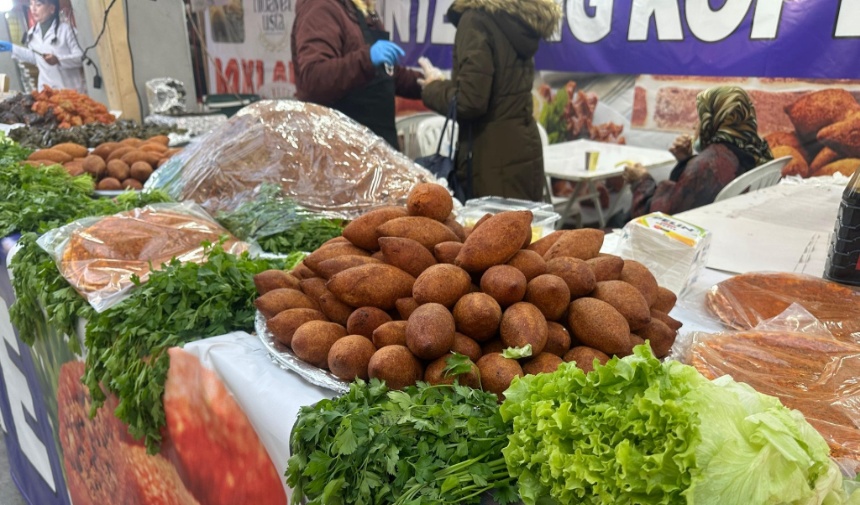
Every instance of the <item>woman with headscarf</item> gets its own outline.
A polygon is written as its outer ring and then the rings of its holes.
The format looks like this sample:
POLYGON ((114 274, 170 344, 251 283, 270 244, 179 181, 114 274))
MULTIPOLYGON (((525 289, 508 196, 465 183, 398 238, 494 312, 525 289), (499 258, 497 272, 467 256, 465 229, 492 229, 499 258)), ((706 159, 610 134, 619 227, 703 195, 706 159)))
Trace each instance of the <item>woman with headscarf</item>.
POLYGON ((73 27, 68 23, 61 20, 59 0, 30 0, 30 10, 35 23, 25 34, 21 46, 12 44, 6 41, 0 41, 0 52, 11 51, 13 58, 36 66, 39 70, 38 87, 42 91, 46 86, 56 89, 72 89, 84 94, 87 90, 84 77, 82 56, 83 52, 77 40, 73 27))
POLYGON ((696 99, 699 122, 695 148, 698 154, 693 156, 693 144, 689 136, 680 136, 669 150, 679 160, 668 180, 657 184, 642 165, 627 166, 623 177, 630 183, 633 194, 632 218, 657 211, 674 214, 713 203, 719 192, 736 177, 774 158, 769 146, 758 134, 755 110, 749 95, 739 87, 721 86, 708 89, 698 94, 696 99))
POLYGON ((452 80, 434 78, 432 70, 425 68, 425 85, 422 97, 426 106, 445 115, 455 95, 459 128, 458 177, 465 188, 471 187, 471 197, 498 196, 541 201, 545 184, 542 143, 537 125, 533 117, 534 58, 541 40, 550 36, 556 31, 563 11, 555 0, 455 0, 447 13, 448 20, 458 28, 454 40, 452 80))

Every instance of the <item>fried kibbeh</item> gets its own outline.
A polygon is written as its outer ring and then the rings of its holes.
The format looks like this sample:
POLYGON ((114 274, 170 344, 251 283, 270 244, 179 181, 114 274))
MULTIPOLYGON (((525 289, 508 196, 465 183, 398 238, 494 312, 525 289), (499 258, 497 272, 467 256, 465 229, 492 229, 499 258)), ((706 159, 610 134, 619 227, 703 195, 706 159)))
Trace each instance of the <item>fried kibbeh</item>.
POLYGON ((860 105, 849 91, 841 89, 826 89, 813 92, 803 96, 791 105, 786 107, 785 111, 795 128, 800 139, 806 141, 815 139, 817 134, 822 128, 842 120, 851 112, 860 110, 860 105))
POLYGON ((806 157, 806 153, 802 143, 794 132, 778 131, 780 132, 774 132, 764 137, 772 151, 775 147, 784 146, 792 147, 806 157))
POLYGON ((837 173, 840 173, 848 177, 852 175, 860 165, 860 158, 846 158, 828 164, 820 168, 819 170, 812 174, 813 177, 824 176, 830 176, 837 173))
POLYGON ((792 159, 782 168, 782 176, 797 175, 803 178, 809 177, 809 167, 803 155, 795 148, 788 146, 780 146, 772 148, 772 153, 775 159, 786 156, 791 156, 792 159))
POLYGON ((860 116, 851 116, 850 118, 834 123, 823 128, 818 132, 817 139, 820 142, 842 156, 847 157, 860 158, 860 116))
POLYGON ((811 175, 818 171, 823 167, 839 159, 840 155, 836 152, 828 147, 823 147, 809 164, 809 173, 811 175))

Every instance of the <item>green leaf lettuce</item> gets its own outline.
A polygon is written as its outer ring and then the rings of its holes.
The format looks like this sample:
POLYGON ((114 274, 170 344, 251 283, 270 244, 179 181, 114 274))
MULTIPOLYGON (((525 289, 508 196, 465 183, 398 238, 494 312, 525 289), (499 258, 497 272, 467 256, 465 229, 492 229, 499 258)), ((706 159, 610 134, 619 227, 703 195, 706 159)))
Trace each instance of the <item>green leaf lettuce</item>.
POLYGON ((754 504, 844 504, 841 474, 829 458, 828 444, 804 419, 801 413, 784 408, 777 399, 763 395, 727 376, 711 383, 693 368, 676 362, 660 363, 646 346, 638 346, 631 357, 615 359, 587 374, 572 364, 563 364, 555 373, 524 377, 514 381, 500 410, 504 420, 513 423, 513 432, 503 452, 510 472, 519 479, 519 492, 527 505, 549 496, 559 503, 599 504, 604 503, 749 505, 754 504))

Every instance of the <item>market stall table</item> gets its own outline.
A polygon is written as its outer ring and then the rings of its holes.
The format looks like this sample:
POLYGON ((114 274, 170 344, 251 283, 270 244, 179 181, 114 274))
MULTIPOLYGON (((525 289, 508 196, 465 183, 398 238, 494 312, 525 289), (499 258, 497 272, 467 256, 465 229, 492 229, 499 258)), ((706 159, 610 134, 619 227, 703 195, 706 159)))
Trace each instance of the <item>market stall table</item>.
MULTIPOLYGON (((289 456, 289 437, 299 409, 335 395, 334 391, 315 386, 294 373, 283 370, 274 364, 258 337, 241 331, 186 344, 185 349, 200 358, 205 365, 216 372, 248 418, 280 475, 284 474, 289 456)), ((0 306, 0 337, 7 343, 0 351, 0 369, 4 378, 0 388, 4 426, 9 440, 15 438, 24 442, 24 457, 14 461, 14 465, 31 465, 38 470, 24 473, 27 479, 44 481, 51 475, 51 482, 61 482, 63 470, 58 456, 54 451, 42 396, 32 371, 24 372, 31 351, 15 335, 3 302, 0 306)), ((792 194, 792 202, 810 200, 808 209, 799 211, 793 227, 800 230, 811 228, 821 231, 827 215, 812 218, 815 208, 837 208, 841 185, 836 184, 834 190, 811 183, 802 190, 786 185, 716 204, 682 216, 696 224, 708 226, 707 217, 731 210, 745 213, 742 219, 751 219, 755 206, 743 202, 766 202, 792 194), (810 224, 819 221, 823 224, 810 224)), ((680 300, 670 315, 684 323, 679 338, 680 342, 692 331, 714 332, 723 329, 722 324, 710 315, 704 305, 704 294, 710 287, 733 275, 711 267, 702 272, 694 285, 680 300)), ((737 249, 738 236, 727 233, 715 233, 714 243, 737 249)), ((30 494, 28 498, 31 503, 69 503, 66 496, 43 497, 30 494)), ((756 222, 757 232, 767 235, 767 230, 786 224, 761 218, 756 222)), ((771 252, 763 247, 751 250, 748 254, 767 261, 771 252)), ((31 482, 17 482, 21 489, 35 489, 31 482)), ((608 238, 605 251, 612 247, 612 238, 608 238)))
POLYGON ((841 196, 847 181, 843 176, 784 181, 780 184, 675 215, 675 217, 709 230, 714 235, 706 266, 710 268, 739 274, 754 271, 774 271, 803 273, 816 276, 822 276, 841 196))
POLYGON ((610 208, 605 215, 600 205, 596 182, 619 176, 623 173, 625 165, 629 163, 639 163, 651 170, 666 168, 677 162, 667 150, 654 149, 584 140, 553 144, 544 149, 544 164, 546 176, 574 182, 574 189, 562 212, 562 222, 569 218, 574 204, 584 200, 591 200, 597 212, 599 228, 605 228, 606 218, 614 215, 617 210, 617 203, 610 208), (586 153, 598 153, 596 167, 593 171, 586 170, 586 153))

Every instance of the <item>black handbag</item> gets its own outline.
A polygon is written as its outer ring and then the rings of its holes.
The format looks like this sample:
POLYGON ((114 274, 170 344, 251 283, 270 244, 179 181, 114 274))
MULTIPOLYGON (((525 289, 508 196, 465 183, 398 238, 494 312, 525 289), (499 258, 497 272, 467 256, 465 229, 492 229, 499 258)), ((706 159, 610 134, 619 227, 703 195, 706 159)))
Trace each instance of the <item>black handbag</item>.
MULTIPOLYGON (((470 151, 468 159, 466 184, 462 184, 457 176, 457 167, 454 146, 455 127, 457 120, 456 93, 451 101, 444 125, 438 142, 436 154, 415 159, 415 162, 428 170, 438 178, 445 179, 455 198, 463 203, 471 197, 472 163, 470 151), (441 153, 442 145, 447 132, 449 137, 449 151, 446 156, 441 153)), ((471 139, 468 146, 471 151, 471 139)))

